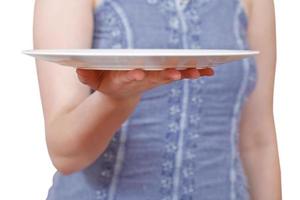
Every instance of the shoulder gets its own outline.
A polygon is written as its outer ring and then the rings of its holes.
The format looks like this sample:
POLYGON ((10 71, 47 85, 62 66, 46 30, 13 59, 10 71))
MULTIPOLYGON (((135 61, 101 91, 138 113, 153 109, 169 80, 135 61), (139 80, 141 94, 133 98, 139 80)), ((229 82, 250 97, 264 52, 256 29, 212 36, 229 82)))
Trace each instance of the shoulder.
POLYGON ((240 0, 244 6, 245 10, 249 16, 253 13, 254 13, 258 10, 270 10, 274 9, 274 0, 240 0))

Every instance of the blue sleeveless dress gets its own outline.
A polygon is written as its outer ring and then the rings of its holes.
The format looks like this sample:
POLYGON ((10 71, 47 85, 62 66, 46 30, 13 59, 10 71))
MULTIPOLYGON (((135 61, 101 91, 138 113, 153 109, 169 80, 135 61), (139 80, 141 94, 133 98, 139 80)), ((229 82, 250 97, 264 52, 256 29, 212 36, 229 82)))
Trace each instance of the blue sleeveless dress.
MULTIPOLYGON (((144 94, 140 103, 132 115, 115 135, 106 151, 89 167, 79 172, 70 175, 64 176, 58 172, 54 175, 53 185, 49 191, 47 200, 244 200, 249 199, 247 187, 247 181, 244 174, 238 147, 239 125, 242 107, 253 89, 256 81, 256 65, 254 59, 248 59, 231 63, 215 68, 215 76, 200 78, 196 80, 184 80, 150 90, 144 94)), ((249 49, 246 38, 247 18, 239 0, 103 0, 97 8, 94 15, 95 24, 94 31, 94 48, 171 48, 180 49, 184 48, 199 49, 249 49)))

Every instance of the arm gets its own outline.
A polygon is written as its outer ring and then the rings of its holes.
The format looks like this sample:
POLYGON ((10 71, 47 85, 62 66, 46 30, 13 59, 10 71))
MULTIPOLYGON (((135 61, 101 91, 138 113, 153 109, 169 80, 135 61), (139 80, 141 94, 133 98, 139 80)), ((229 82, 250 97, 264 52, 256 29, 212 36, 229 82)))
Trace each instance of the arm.
MULTIPOLYGON (((48 62, 37 61, 37 68, 41 95, 45 120, 46 136, 48 149, 52 162, 58 170, 66 174, 76 171, 89 165, 104 150, 113 134, 133 111, 139 99, 130 99, 122 103, 114 101, 98 92, 89 95, 90 88, 85 86, 78 81, 75 71, 71 68, 63 67, 48 62)), ((35 48, 90 48, 92 43, 93 20, 92 11, 93 13, 92 1, 88 0, 37 0, 35 9, 34 32, 34 44, 35 48)))
MULTIPOLYGON (((45 121, 46 137, 47 144, 50 157, 55 167, 64 174, 69 174, 80 170, 88 166, 97 159, 106 148, 114 134, 134 110, 139 101, 141 93, 151 88, 183 78, 196 78, 206 75, 212 75, 213 71, 209 69, 198 70, 194 69, 185 70, 180 72, 174 69, 157 72, 145 72, 141 70, 125 71, 120 72, 116 71, 76 70, 71 68, 59 66, 52 63, 37 61, 37 69, 45 121), (90 88, 97 91, 90 95, 90 88)), ((35 48, 43 48, 47 49, 52 48, 91 48, 92 43, 93 25, 93 0, 36 0, 34 27, 34 44, 35 48)), ((171 61, 168 66, 176 65, 176 61, 171 61)))
POLYGON ((277 200, 281 199, 281 191, 280 170, 276 137, 273 113, 273 98, 276 58, 276 46, 275 23, 273 0, 252 0, 249 12, 249 23, 248 36, 250 45, 252 49, 260 50, 261 54, 257 58, 257 66, 258 78, 256 88, 247 101, 243 109, 240 128, 241 132, 240 141, 240 146, 241 154, 246 174, 247 173, 251 199, 256 200, 263 200, 268 199, 277 200))

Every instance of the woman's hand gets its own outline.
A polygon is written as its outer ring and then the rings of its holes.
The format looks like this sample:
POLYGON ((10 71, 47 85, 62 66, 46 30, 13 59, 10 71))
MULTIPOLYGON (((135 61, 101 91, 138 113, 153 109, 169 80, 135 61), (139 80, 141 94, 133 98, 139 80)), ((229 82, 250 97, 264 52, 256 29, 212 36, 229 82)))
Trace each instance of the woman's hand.
MULTIPOLYGON (((184 78, 196 78, 202 75, 208 75, 212 74, 212 70, 199 70, 200 74, 195 70, 178 71, 174 70, 168 70, 157 72, 146 72, 141 70, 125 71, 93 71, 81 69, 77 70, 78 77, 72 68, 64 67, 49 62, 37 61, 38 68, 37 69, 45 119, 46 138, 49 154, 54 165, 62 174, 69 174, 81 170, 92 164, 104 151, 109 144, 112 137, 134 111, 139 99, 139 95, 146 90, 159 85, 184 78), (100 91, 90 94, 90 88, 100 91), (78 78, 84 83, 89 86, 89 88, 79 82, 78 78)), ((34 35, 34 47, 37 49, 60 48, 66 49, 77 48, 82 49, 91 48, 93 36, 93 16, 92 1, 82 0, 75 1, 71 0, 62 1, 60 0, 37 0, 35 8, 34 35), (75 21, 77 23, 68 23, 75 21)), ((198 63, 187 66, 189 68, 196 67, 198 63)), ((168 62, 168 67, 176 66, 168 62)))
POLYGON ((150 89, 161 85, 170 83, 177 80, 184 79, 195 79, 201 76, 211 76, 215 73, 212 68, 205 68, 201 69, 191 68, 183 70, 170 69, 166 69, 161 71, 146 71, 139 69, 128 71, 116 71, 94 70, 81 69, 77 69, 77 74, 79 79, 82 83, 87 85, 94 90, 100 91, 102 93, 112 98, 117 99, 127 99, 131 98, 138 97, 144 92, 150 89))

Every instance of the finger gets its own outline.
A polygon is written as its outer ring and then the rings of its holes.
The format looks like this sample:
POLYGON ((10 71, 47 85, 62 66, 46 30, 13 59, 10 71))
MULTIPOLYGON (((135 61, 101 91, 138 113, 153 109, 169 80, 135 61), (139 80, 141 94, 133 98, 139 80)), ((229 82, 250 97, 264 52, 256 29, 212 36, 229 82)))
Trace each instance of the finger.
POLYGON ((113 73, 111 78, 113 82, 119 85, 130 83, 134 81, 139 81, 143 80, 145 76, 145 72, 143 70, 139 69, 133 69, 135 70, 120 71, 116 71, 113 73))
POLYGON ((124 76, 122 77, 123 79, 122 78, 123 83, 129 83, 133 81, 141 81, 145 78, 146 74, 145 74, 144 70, 140 69, 136 69, 132 70, 125 72, 124 76))
POLYGON ((213 76, 214 74, 214 70, 213 69, 209 67, 209 68, 198 69, 198 70, 200 74, 200 76, 213 76))
POLYGON ((178 65, 180 61, 179 59, 175 57, 170 57, 172 58, 167 58, 162 64, 163 71, 156 71, 148 72, 147 75, 147 80, 148 80, 154 84, 167 82, 173 80, 178 80, 181 78, 181 74, 180 73, 176 68, 178 65))
POLYGON ((195 79, 199 77, 200 77, 200 71, 199 71, 196 69, 198 65, 198 60, 196 59, 188 59, 187 62, 184 63, 184 65, 187 69, 181 71, 182 77, 182 79, 195 79))
POLYGON ((151 85, 155 85, 164 84, 169 82, 173 80, 179 80, 181 79, 181 75, 179 71, 175 69, 164 69, 166 70, 159 71, 155 71, 147 72, 146 81, 150 83, 151 85))
POLYGON ((211 68, 206 68, 200 69, 192 68, 190 69, 183 70, 181 71, 182 77, 182 79, 196 79, 202 76, 210 76, 214 75, 214 70, 211 68))
POLYGON ((189 69, 183 70, 181 71, 182 79, 195 79, 199 77, 200 77, 200 73, 199 70, 198 70, 195 68, 191 68, 189 69))
POLYGON ((76 71, 77 75, 79 79, 82 83, 87 84, 88 80, 92 77, 96 76, 96 72, 93 70, 89 70, 77 68, 76 71))
POLYGON ((173 68, 169 68, 171 69, 167 69, 160 72, 159 75, 158 81, 162 82, 176 80, 180 80, 182 76, 181 77, 181 73, 177 70, 173 68))
POLYGON ((98 70, 95 70, 79 69, 80 68, 76 69, 76 72, 80 81, 84 84, 88 85, 91 88, 95 90, 98 89, 99 86, 101 81, 101 76, 106 72, 98 70))
POLYGON ((163 79, 172 80, 180 80, 182 78, 181 74, 178 70, 174 69, 166 69, 168 70, 164 70, 162 76, 165 78, 163 79))

